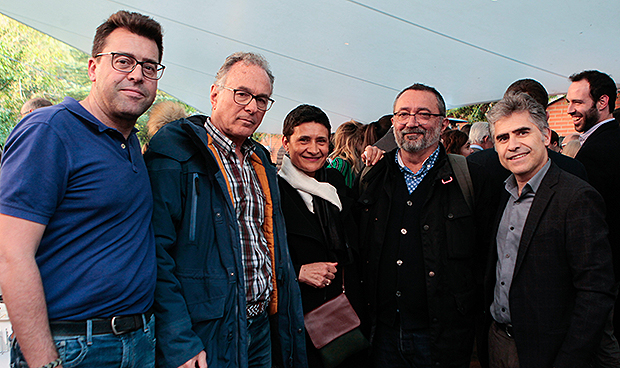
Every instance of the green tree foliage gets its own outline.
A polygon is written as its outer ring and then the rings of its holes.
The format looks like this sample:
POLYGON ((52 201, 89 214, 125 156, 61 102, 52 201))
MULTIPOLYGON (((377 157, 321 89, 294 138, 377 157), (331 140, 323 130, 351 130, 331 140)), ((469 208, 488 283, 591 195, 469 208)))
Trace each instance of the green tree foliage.
MULTIPOLYGON (((87 72, 87 66, 89 55, 5 16, 0 13, 0 146, 4 146, 7 136, 21 117, 19 113, 23 103, 34 97, 46 98, 55 104, 61 102, 67 96, 80 100, 84 99, 89 93, 91 84, 87 72)), ((143 144, 148 141, 146 125, 148 117, 148 112, 138 119, 137 127, 140 131, 137 135, 143 144)), ((180 101, 159 90, 155 103, 166 100, 180 101)), ((195 109, 181 102, 189 113, 195 113, 195 109)))
POLYGON ((20 118, 19 112, 23 103, 32 97, 43 97, 55 103, 61 102, 65 95, 80 99, 84 98, 88 93, 90 83, 86 71, 88 55, 0 14, 0 142, 3 144, 8 134, 20 118))
POLYGON ((486 112, 492 107, 493 103, 487 103, 483 104, 476 104, 448 110, 446 115, 460 119, 466 120, 470 123, 481 121, 486 121, 486 112))

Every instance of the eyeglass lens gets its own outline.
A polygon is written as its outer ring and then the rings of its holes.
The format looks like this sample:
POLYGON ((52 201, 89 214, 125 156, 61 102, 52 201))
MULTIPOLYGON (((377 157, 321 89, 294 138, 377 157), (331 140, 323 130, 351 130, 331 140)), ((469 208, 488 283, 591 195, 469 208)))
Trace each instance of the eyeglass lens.
POLYGON ((139 62, 134 58, 128 55, 118 54, 112 54, 112 65, 116 70, 129 73, 133 71, 138 64, 141 64, 142 68, 142 72, 145 77, 152 79, 159 79, 163 73, 163 68, 159 64, 147 61, 139 62))

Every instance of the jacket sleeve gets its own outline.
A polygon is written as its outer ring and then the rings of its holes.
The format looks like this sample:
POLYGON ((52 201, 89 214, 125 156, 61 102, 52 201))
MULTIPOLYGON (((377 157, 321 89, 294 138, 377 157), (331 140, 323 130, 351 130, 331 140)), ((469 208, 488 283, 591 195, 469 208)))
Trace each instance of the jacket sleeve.
POLYGON ((565 243, 567 256, 572 275, 572 281, 576 292, 575 301, 568 332, 554 363, 553 367, 578 367, 585 366, 592 353, 596 348, 599 336, 613 306, 615 298, 613 290, 614 277, 612 265, 611 249, 607 237, 607 228, 604 218, 604 204, 600 195, 590 186, 576 192, 574 197, 565 199, 571 206, 566 216, 566 236, 565 243))
POLYGON ((172 368, 177 368, 198 354, 204 347, 200 339, 192 330, 192 324, 185 299, 182 293, 181 285, 174 272, 176 265, 173 256, 177 241, 177 225, 181 220, 183 212, 183 182, 180 163, 170 158, 155 154, 146 154, 145 159, 149 172, 154 200, 154 209, 152 222, 155 233, 157 262, 157 280, 154 304, 157 324, 156 332, 157 346, 157 359, 159 367, 172 368))

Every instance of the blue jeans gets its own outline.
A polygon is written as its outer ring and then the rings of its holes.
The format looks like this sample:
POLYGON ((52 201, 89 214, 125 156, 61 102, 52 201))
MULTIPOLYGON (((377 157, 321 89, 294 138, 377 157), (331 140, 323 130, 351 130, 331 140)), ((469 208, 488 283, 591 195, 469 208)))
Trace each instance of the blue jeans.
POLYGON ((407 368, 429 368, 432 366, 430 346, 431 346, 431 339, 428 329, 409 330, 405 330, 399 327, 394 327, 384 324, 379 321, 377 324, 375 333, 372 344, 373 362, 374 367, 407 368))
POLYGON ((247 329, 248 333, 248 365, 252 368, 272 368, 271 349, 270 327, 268 313, 264 312, 261 314, 247 320, 248 325, 247 329))
MULTIPOLYGON (((88 367, 113 368, 153 368, 155 364, 155 317, 151 316, 150 320, 143 329, 117 336, 113 334, 68 336, 53 336, 59 356, 62 360, 63 368, 84 368, 88 367)), ((27 368, 28 366, 22 354, 18 343, 14 340, 11 345, 11 368, 27 368)))

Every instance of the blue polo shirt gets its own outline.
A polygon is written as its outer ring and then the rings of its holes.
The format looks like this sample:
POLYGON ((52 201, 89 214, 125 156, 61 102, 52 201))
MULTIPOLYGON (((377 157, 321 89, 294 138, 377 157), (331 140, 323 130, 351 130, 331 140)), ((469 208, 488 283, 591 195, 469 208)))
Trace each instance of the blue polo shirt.
POLYGON ((155 246, 151 222, 153 204, 150 185, 135 128, 127 141, 120 132, 104 125, 72 98, 67 98, 56 106, 38 109, 27 115, 14 129, 7 140, 0 170, 0 213, 47 225, 36 255, 44 287, 50 320, 82 320, 92 318, 143 313, 152 305, 156 278, 155 246))

